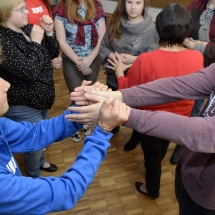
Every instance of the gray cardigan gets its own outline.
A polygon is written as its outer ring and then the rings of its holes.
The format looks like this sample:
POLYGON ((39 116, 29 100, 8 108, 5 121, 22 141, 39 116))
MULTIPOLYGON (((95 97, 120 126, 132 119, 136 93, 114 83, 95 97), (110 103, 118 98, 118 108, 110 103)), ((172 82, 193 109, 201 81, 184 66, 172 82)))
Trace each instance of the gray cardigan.
POLYGON ((209 100, 204 109, 201 115, 203 117, 193 117, 191 118, 174 114, 172 113, 161 111, 154 112, 132 109, 128 120, 125 126, 132 128, 142 133, 153 136, 160 137, 184 146, 183 153, 181 157, 181 166, 183 185, 190 196, 196 203, 205 208, 215 210, 215 132, 215 103, 213 99, 215 98, 215 64, 212 65, 204 69, 199 72, 195 72, 189 75, 173 78, 165 78, 130 88, 121 90, 124 101, 127 105, 135 107, 153 105, 167 103, 182 99, 191 99, 196 100, 209 98, 209 100), (203 115, 205 109, 207 109, 206 114, 203 115))
POLYGON ((110 43, 109 44, 108 37, 108 29, 106 32, 102 40, 99 51, 99 54, 101 58, 102 65, 104 70, 107 70, 106 74, 114 74, 115 76, 115 72, 110 70, 106 68, 107 62, 108 64, 107 58, 108 54, 112 52, 124 53, 136 56, 140 55, 142 53, 150 51, 158 48, 158 45, 159 37, 156 30, 155 25, 152 20, 151 16, 150 16, 146 14, 143 21, 136 24, 129 24, 126 19, 122 19, 122 20, 121 24, 122 36, 120 40, 115 39, 110 43))

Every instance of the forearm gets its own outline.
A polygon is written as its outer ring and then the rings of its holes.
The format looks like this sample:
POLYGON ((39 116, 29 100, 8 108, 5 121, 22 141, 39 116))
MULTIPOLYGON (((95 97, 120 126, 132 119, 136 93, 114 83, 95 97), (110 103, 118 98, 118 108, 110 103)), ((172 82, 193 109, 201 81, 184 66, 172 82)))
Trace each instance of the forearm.
POLYGON ((185 99, 198 100, 207 98, 214 89, 215 73, 215 65, 211 65, 211 66, 204 69, 198 72, 193 73, 189 75, 172 78, 163 78, 155 81, 125 89, 121 90, 123 97, 124 102, 129 106, 134 107, 142 106, 155 105, 173 102, 178 100, 185 99))
POLYGON ((42 177, 35 179, 27 177, 12 177, 9 175, 1 175, 4 180, 1 180, 2 187, 0 197, 0 203, 1 213, 6 214, 11 214, 17 211, 21 214, 45 214, 58 211, 67 210, 73 208, 80 198, 85 194, 86 190, 91 183, 101 163, 104 159, 106 155, 106 151, 110 146, 109 141, 113 134, 104 134, 99 128, 95 127, 93 134, 90 136, 85 138, 84 146, 73 165, 63 175, 58 178, 54 177, 50 177, 46 178, 42 177), (31 202, 31 204, 26 205, 26 202, 31 202), (16 183, 17 188, 13 187, 16 183), (45 195, 43 194, 45 189, 45 195))
POLYGON ((117 76, 118 80, 117 78, 118 84, 118 89, 121 89, 128 88, 127 84, 126 77, 124 77, 124 74, 120 76, 120 75, 117 74, 117 76))
POLYGON ((90 58, 92 62, 93 62, 96 57, 98 56, 100 44, 102 42, 100 41, 99 40, 96 46, 97 47, 94 47, 92 51, 89 55, 90 58))
POLYGON ((125 126, 133 129, 145 134, 165 139, 174 142, 178 144, 184 145, 190 149, 190 150, 198 152, 215 153, 215 147, 214 143, 215 139, 215 134, 214 130, 215 122, 214 117, 207 118, 195 117, 188 117, 182 116, 167 112, 158 111, 154 112, 146 111, 142 110, 132 109, 128 120, 125 126))
POLYGON ((62 51, 67 57, 68 58, 73 62, 76 64, 77 64, 77 61, 79 57, 77 55, 69 45, 64 41, 60 41, 59 44, 60 42, 60 47, 62 51))
POLYGON ((51 59, 57 58, 59 55, 60 47, 58 41, 56 37, 56 34, 53 30, 53 33, 49 35, 50 34, 46 34, 45 39, 45 45, 47 49, 48 50, 51 57, 51 59))
POLYGON ((97 28, 98 34, 98 40, 96 45, 93 49, 89 56, 90 56, 90 57, 92 61, 92 63, 97 56, 98 56, 99 50, 101 43, 102 40, 106 30, 105 20, 101 20, 98 24, 98 30, 97 28))
POLYGON ((36 151, 45 147, 49 145, 54 142, 60 141, 64 139, 79 130, 83 125, 75 122, 69 122, 65 119, 65 115, 73 113, 70 111, 66 110, 63 114, 57 117, 50 118, 49 120, 43 120, 38 123, 33 124, 26 122, 19 123, 9 120, 5 120, 5 130, 4 128, 6 138, 10 146, 11 151, 21 153, 25 152, 36 151), (31 139, 31 141, 28 140, 31 139), (19 146, 22 145, 22 147, 19 146))
POLYGON ((194 50, 198 50, 202 53, 204 53, 205 48, 208 43, 208 42, 201 41, 199 40, 195 40, 191 38, 187 38, 184 44, 187 48, 194 50))

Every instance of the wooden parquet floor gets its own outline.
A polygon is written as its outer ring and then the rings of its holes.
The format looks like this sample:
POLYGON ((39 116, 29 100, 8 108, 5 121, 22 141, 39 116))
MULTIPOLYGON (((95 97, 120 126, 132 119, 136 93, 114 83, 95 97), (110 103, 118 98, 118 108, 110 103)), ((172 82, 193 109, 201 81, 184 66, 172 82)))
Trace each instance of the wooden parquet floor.
MULTIPOLYGON (((112 147, 108 151, 106 159, 102 164, 95 178, 86 193, 74 208, 68 211, 53 213, 48 214, 51 215, 178 215, 178 205, 174 193, 174 182, 175 166, 170 164, 169 160, 175 146, 172 142, 162 164, 162 175, 161 182, 160 197, 154 200, 137 192, 134 185, 135 181, 144 181, 145 170, 143 165, 144 159, 140 145, 134 150, 130 152, 124 152, 123 149, 124 144, 129 140, 131 133, 131 129, 123 127, 120 130, 111 140, 112 147)), ((45 150, 45 157, 47 161, 56 164, 58 168, 57 172, 53 173, 41 172, 42 176, 47 176, 51 175, 55 176, 59 176, 64 173, 69 166, 74 163, 77 155, 80 151, 84 142, 74 143, 69 137, 63 141, 54 143, 45 150)), ((49 112, 49 117, 57 116, 62 113, 62 111, 68 107, 70 103, 68 90, 64 81, 63 75, 61 70, 56 70, 54 73, 54 78, 56 93, 56 99, 52 108, 49 112)), ((25 175, 23 159, 23 155, 15 155, 22 172, 25 175)), ((101 70, 98 80, 105 83, 105 77, 101 70)), ((84 136, 81 133, 83 141, 84 136)))

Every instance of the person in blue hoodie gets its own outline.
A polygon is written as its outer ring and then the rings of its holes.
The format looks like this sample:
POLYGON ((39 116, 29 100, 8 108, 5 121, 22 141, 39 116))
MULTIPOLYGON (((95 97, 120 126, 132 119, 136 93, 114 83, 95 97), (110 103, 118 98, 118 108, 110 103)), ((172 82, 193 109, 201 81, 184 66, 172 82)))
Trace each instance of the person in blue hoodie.
MULTIPOLYGON (((84 145, 74 164, 62 175, 58 178, 53 176, 47 177, 39 177, 35 179, 22 176, 21 172, 13 155, 12 152, 18 153, 33 152, 43 148, 56 141, 60 141, 74 133, 80 129, 82 125, 76 122, 69 122, 64 116, 72 112, 67 110, 61 115, 47 120, 43 120, 38 123, 32 124, 28 122, 16 122, 6 118, 0 117, 0 207, 0 214, 23 214, 39 215, 71 209, 85 193, 87 188, 91 183, 101 163, 106 156, 106 152, 110 145, 109 141, 112 136, 110 132, 112 128, 127 121, 129 114, 129 109, 126 108, 125 104, 119 106, 119 101, 111 99, 107 99, 100 110, 99 121, 95 126, 94 131, 91 136, 86 137, 84 141, 84 145)), ((0 77, 0 115, 3 115, 8 109, 7 94, 10 84, 0 77)))

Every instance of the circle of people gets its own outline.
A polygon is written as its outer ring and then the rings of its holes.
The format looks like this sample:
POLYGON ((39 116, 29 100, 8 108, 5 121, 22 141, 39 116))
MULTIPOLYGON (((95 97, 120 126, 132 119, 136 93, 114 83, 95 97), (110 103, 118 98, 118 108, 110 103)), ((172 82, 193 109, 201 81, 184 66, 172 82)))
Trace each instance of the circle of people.
POLYGON ((130 140, 124 145, 124 151, 132 151, 140 143, 144 155, 145 183, 137 181, 134 186, 138 192, 153 199, 159 198, 160 192, 161 164, 170 142, 177 143, 170 160, 171 164, 177 164, 175 178, 175 194, 179 204, 179 215, 215 215, 215 134, 213 125, 215 112, 215 29, 215 0, 192 0, 187 8, 177 3, 168 4, 157 16, 155 22, 147 12, 147 0, 119 0, 109 22, 100 0, 62 0, 52 8, 49 0, 0 0, 0 112, 4 117, 0 118, 1 135, 0 140, 1 153, 0 176, 1 181, 0 204, 0 214, 44 214, 73 208, 92 182, 111 145, 109 141, 122 125, 133 129, 130 140), (44 152, 50 144, 70 137, 73 142, 81 142, 80 130, 86 136, 83 147, 76 160, 66 172, 59 177, 42 177, 39 171, 55 172, 59 168, 54 164, 45 161, 44 152), (61 69, 70 94, 71 105, 62 115, 45 120, 55 100, 55 90, 52 71, 61 69), (27 177, 23 176, 12 153, 24 153, 25 168, 27 177), (106 84, 97 81, 101 66, 106 76, 106 84), (89 124, 94 124, 94 131, 90 130, 89 124))

